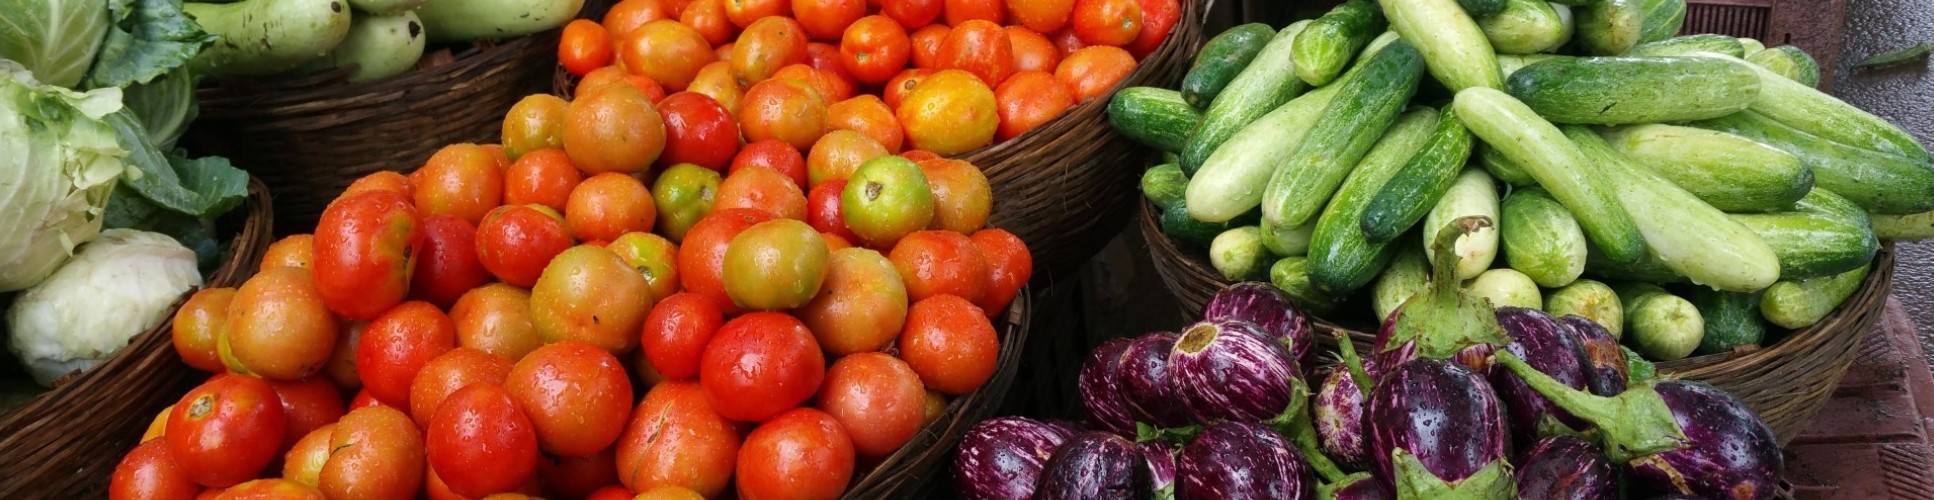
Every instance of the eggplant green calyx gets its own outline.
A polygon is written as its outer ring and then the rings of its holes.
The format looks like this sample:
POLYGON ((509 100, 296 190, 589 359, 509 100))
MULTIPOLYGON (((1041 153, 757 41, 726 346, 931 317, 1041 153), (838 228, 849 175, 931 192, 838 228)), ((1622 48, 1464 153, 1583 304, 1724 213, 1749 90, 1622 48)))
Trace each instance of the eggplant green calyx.
POLYGON ((1348 488, 1364 481, 1374 481, 1373 476, 1367 472, 1359 472, 1350 474, 1335 482, 1323 482, 1318 484, 1317 491, 1317 498, 1320 500, 1335 500, 1337 497, 1337 492, 1348 488))
POLYGON ((1560 407, 1594 426, 1603 438, 1606 454, 1616 462, 1623 463, 1647 456, 1689 447, 1689 439, 1678 424, 1665 400, 1654 390, 1652 382, 1637 384, 1617 396, 1603 397, 1570 388, 1532 367, 1521 359, 1505 351, 1497 351, 1495 355, 1496 362, 1509 369, 1533 389, 1560 407))
POLYGON ((1345 473, 1331 460, 1324 455, 1307 408, 1309 393, 1306 383, 1300 379, 1291 379, 1291 400, 1284 412, 1262 424, 1291 440, 1296 446, 1319 476, 1326 482, 1336 482, 1345 477, 1345 473))
POLYGON ((1184 444, 1191 440, 1204 429, 1201 425, 1191 425, 1165 428, 1159 427, 1143 422, 1136 422, 1137 431, 1136 442, 1141 443, 1162 441, 1180 444, 1184 444))
POLYGON ((1517 498, 1516 483, 1511 467, 1503 458, 1494 460, 1467 478, 1454 482, 1447 482, 1430 471, 1413 455, 1402 448, 1392 450, 1394 471, 1396 475, 1396 498, 1400 500, 1504 500, 1517 498))
POLYGON ((1482 216, 1467 216, 1453 221, 1439 232, 1432 243, 1435 252, 1432 264, 1432 280, 1427 290, 1410 298, 1402 307, 1385 350, 1392 350, 1414 343, 1417 358, 1450 359, 1468 347, 1487 344, 1501 348, 1509 342, 1491 307, 1484 299, 1464 294, 1456 277, 1457 258, 1455 245, 1460 236, 1494 225, 1490 218, 1482 216))
POLYGON ((1361 357, 1356 353, 1354 344, 1347 334, 1340 329, 1333 333, 1337 338, 1342 365, 1348 370, 1363 398, 1367 401, 1375 382, 1368 374, 1361 357))

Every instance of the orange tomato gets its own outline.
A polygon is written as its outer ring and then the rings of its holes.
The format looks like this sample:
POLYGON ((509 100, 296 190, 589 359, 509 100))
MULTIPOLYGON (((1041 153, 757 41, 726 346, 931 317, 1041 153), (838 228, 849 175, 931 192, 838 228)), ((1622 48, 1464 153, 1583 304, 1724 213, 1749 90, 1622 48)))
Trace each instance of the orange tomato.
POLYGON ((990 316, 996 315, 1007 307, 1032 276, 1032 261, 1030 252, 1021 239, 1005 230, 991 228, 977 231, 969 237, 988 264, 990 271, 987 292, 977 304, 990 316))
POLYGON ((818 343, 833 356, 844 356, 883 349, 899 335, 907 315, 908 296, 904 285, 892 263, 878 252, 861 248, 849 248, 831 252, 824 281, 817 295, 808 303, 794 312, 812 331, 818 343))
POLYGON ((674 17, 680 16, 695 0, 663 0, 666 8, 674 17))
POLYGON ((365 329, 358 343, 356 361, 359 375, 370 394, 383 404, 401 409, 410 409, 411 385, 423 367, 436 357, 456 347, 454 323, 441 310, 426 302, 413 301, 401 304, 373 320, 365 329))
POLYGON ((437 409, 449 396, 465 386, 477 383, 500 385, 504 383, 513 365, 513 360, 474 349, 461 347, 438 355, 423 366, 410 385, 409 413, 419 427, 428 427, 437 409))
POLYGON ((601 24, 585 19, 577 19, 567 24, 561 33, 558 51, 559 64, 573 74, 582 76, 595 69, 609 65, 613 59, 613 46, 609 34, 601 24))
POLYGON ((951 231, 966 234, 984 226, 990 214, 992 205, 991 185, 980 169, 965 161, 945 158, 934 158, 920 161, 918 165, 927 178, 934 200, 934 216, 928 228, 951 231))
POLYGON ((746 92, 740 114, 741 129, 748 141, 779 140, 800 149, 808 148, 824 134, 827 102, 810 84, 793 80, 767 80, 754 85, 746 92))
POLYGON ((790 11, 789 0, 723 0, 723 6, 728 19, 740 28, 747 28, 766 17, 777 17, 784 16, 790 11))
POLYGON ((376 406, 353 410, 337 423, 328 443, 329 455, 318 475, 320 488, 330 498, 401 499, 414 498, 420 492, 426 472, 424 439, 420 431, 404 413, 388 406, 376 406))
POLYGON ((452 144, 441 149, 411 176, 415 205, 425 216, 438 215, 453 215, 474 225, 482 220, 483 215, 501 204, 504 183, 503 174, 496 166, 496 160, 486 149, 474 144, 452 144))
POLYGON ((643 171, 655 161, 664 148, 665 132, 661 116, 644 95, 631 89, 613 86, 571 102, 564 132, 564 147, 576 166, 586 173, 595 174, 608 172, 635 173, 643 171))
MULTIPOLYGON (((718 414, 708 400, 704 389, 695 381, 675 381, 655 385, 648 391, 632 413, 629 422, 615 445, 615 461, 622 484, 640 491, 648 491, 668 485, 687 488, 704 495, 716 496, 724 491, 731 478, 742 440, 738 427, 718 414)), ((622 498, 633 498, 628 493, 622 498)))
POLYGON ((1077 0, 1074 6, 1071 26, 1080 40, 1089 45, 1123 46, 1135 41, 1139 35, 1143 24, 1143 15, 1139 0, 1077 0))
POLYGON ((316 283, 308 269, 283 267, 269 270, 246 282, 228 300, 225 322, 216 332, 217 357, 228 363, 231 371, 281 380, 299 380, 315 373, 329 359, 340 327, 317 290, 316 283))
POLYGON ((110 500, 188 500, 196 497, 204 488, 195 482, 184 472, 171 455, 164 442, 148 442, 144 441, 123 457, 111 474, 107 495, 110 500))
POLYGON ((810 187, 816 187, 824 182, 849 178, 862 164, 871 159, 889 154, 885 147, 865 135, 849 130, 835 130, 822 137, 812 148, 807 158, 807 168, 810 187))
POLYGON ((646 75, 627 73, 622 67, 613 65, 595 70, 579 81, 575 88, 576 98, 582 99, 612 86, 628 86, 645 95, 647 99, 654 103, 666 96, 661 85, 646 75))
POLYGON ((909 297, 916 302, 940 295, 953 295, 972 301, 980 299, 985 293, 990 271, 983 257, 967 236, 954 231, 940 230, 924 230, 907 235, 891 250, 889 257, 905 284, 909 297))
POLYGON ((1005 31, 998 25, 988 21, 973 20, 954 26, 942 43, 939 53, 939 68, 963 70, 979 78, 990 88, 1000 85, 1013 71, 1014 58, 1012 45, 1005 31))
POLYGON ((964 299, 950 295, 941 295, 916 302, 910 307, 907 323, 898 341, 902 357, 928 388, 949 395, 964 395, 980 387, 994 373, 999 349, 998 338, 985 312, 964 299))
POLYGON ((842 66, 858 81, 870 84, 884 83, 906 66, 911 56, 911 40, 905 30, 890 18, 876 15, 859 19, 846 30, 841 40, 840 49, 842 66))
POLYGON ((715 47, 715 52, 719 61, 730 61, 736 45, 734 42, 728 42, 715 47))
POLYGON ((858 86, 857 82, 843 64, 843 58, 838 47, 826 43, 810 42, 808 46, 808 63, 812 68, 828 74, 838 79, 849 90, 848 97, 852 96, 852 90, 858 86))
POLYGON ((1014 58, 1013 69, 1016 73, 1030 71, 1052 72, 1058 64, 1061 58, 1060 52, 1046 36, 1025 27, 1017 26, 1010 26, 1005 29, 1013 49, 1014 58))
POLYGON ((927 77, 933 74, 936 70, 924 69, 908 69, 895 76, 883 89, 882 96, 885 104, 897 111, 905 97, 921 84, 927 77))
POLYGON ((732 74, 729 61, 720 60, 703 67, 688 87, 686 91, 705 95, 710 97, 726 110, 728 117, 738 116, 744 89, 732 74))
POLYGON ((1106 95, 1122 80, 1135 70, 1136 64, 1133 58, 1126 50, 1110 46, 1091 46, 1077 51, 1062 61, 1055 71, 1055 77, 1070 89, 1078 103, 1106 95))
POLYGON ((323 377, 316 377, 301 381, 269 381, 279 398, 286 418, 286 433, 281 449, 286 450, 291 448, 302 438, 315 430, 339 420, 345 413, 345 404, 341 393, 334 383, 323 377))
POLYGON ((602 21, 602 25, 611 39, 622 39, 633 30, 650 22, 663 19, 674 19, 678 16, 671 12, 663 0, 623 0, 611 6, 602 21))
POLYGON ((917 163, 923 162, 927 160, 942 158, 942 157, 929 151, 915 149, 904 152, 900 156, 910 161, 917 163))
POLYGON ((591 245, 579 245, 563 252, 551 260, 531 290, 531 317, 533 325, 546 342, 555 343, 564 340, 582 341, 615 353, 621 353, 636 347, 644 317, 648 313, 652 299, 649 283, 638 270, 609 249, 591 245))
POLYGON ((345 188, 330 204, 350 198, 354 195, 369 191, 389 191, 402 195, 405 199, 413 196, 409 178, 398 172, 385 170, 372 173, 358 179, 345 188))
POLYGON ((880 13, 894 20, 907 29, 915 29, 932 24, 943 12, 943 0, 880 0, 880 13))
POLYGON ((545 452, 565 456, 588 456, 609 448, 624 430, 633 402, 632 386, 624 367, 612 353, 595 345, 574 341, 563 341, 539 348, 514 365, 508 373, 504 386, 510 397, 525 409, 535 426, 538 443, 545 452))
POLYGON ((728 314, 737 312, 725 290, 722 279, 725 254, 731 239, 753 225, 778 218, 770 212, 757 209, 725 209, 714 211, 703 218, 687 232, 680 246, 676 260, 685 290, 703 295, 710 299, 728 314))
POLYGON ((775 170, 764 168, 748 168, 732 172, 719 186, 713 206, 713 210, 725 210, 735 208, 758 209, 767 211, 784 218, 804 221, 806 212, 806 198, 800 187, 783 174, 775 170))
MULTIPOLYGON (((734 75, 744 84, 755 84, 766 80, 781 68, 795 64, 809 63, 808 41, 803 27, 793 19, 775 16, 761 19, 748 26, 735 43, 730 60, 734 75)), ((727 0, 733 2, 744 0, 727 0)))
POLYGON ((994 92, 977 77, 961 70, 943 70, 928 78, 906 96, 897 112, 897 116, 905 129, 906 137, 913 147, 946 156, 963 153, 990 144, 998 126, 999 118, 994 92))
POLYGON ((494 283, 468 291, 450 308, 449 315, 457 331, 456 338, 459 347, 473 349, 515 361, 542 345, 543 341, 533 325, 530 315, 530 295, 527 290, 505 283, 494 283))
POLYGON ((684 90, 704 66, 716 60, 716 54, 703 35, 694 29, 674 20, 666 19, 651 22, 638 28, 622 39, 622 56, 626 68, 633 73, 648 76, 673 93, 684 90))
POLYGON ((1015 75, 996 90, 996 98, 999 104, 1000 125, 997 138, 1002 141, 1014 138, 1057 117, 1075 104, 1074 96, 1063 83, 1052 75, 1038 71, 1027 71, 1015 75))
POLYGON ((735 484, 740 498, 751 500, 786 498, 795 499, 838 499, 849 483, 855 468, 855 455, 852 439, 837 420, 823 412, 812 408, 801 408, 787 412, 756 428, 748 434, 739 454, 735 484))
POLYGON ((226 329, 229 306, 237 292, 236 288, 206 288, 196 292, 176 311, 171 322, 171 337, 173 346, 184 362, 191 367, 205 372, 218 373, 224 371, 224 364, 218 353, 218 340, 226 329))
POLYGON ((583 241, 611 241, 628 232, 650 232, 657 218, 656 208, 648 188, 635 178, 628 175, 608 172, 587 178, 572 191, 564 211, 567 226, 577 239, 583 241))
POLYGON ((562 130, 568 109, 568 102, 560 97, 548 94, 532 94, 521 99, 507 112, 502 125, 500 139, 506 154, 514 160, 531 151, 546 148, 557 148, 562 146, 562 130))
POLYGON ((1138 59, 1147 56, 1159 48, 1179 21, 1182 13, 1182 7, 1178 0, 1138 0, 1143 16, 1143 25, 1136 39, 1124 47, 1138 59))
POLYGON ((843 32, 855 21, 867 15, 866 0, 792 0, 792 11, 794 16, 802 25, 810 36, 819 40, 839 40, 843 32))
POLYGON ((731 41, 737 29, 727 17, 721 0, 693 0, 680 12, 678 20, 701 34, 710 46, 716 46, 731 41))
POLYGON ((1007 11, 1012 20, 1022 26, 1041 33, 1053 32, 1067 25, 1074 9, 1075 0, 1007 0, 1007 11))
POLYGON ((926 392, 917 375, 904 361, 884 353, 868 352, 840 358, 829 369, 818 397, 818 406, 838 420, 851 436, 856 452, 862 456, 884 457, 892 453, 911 440, 921 429, 925 404, 926 392))
POLYGON ((1005 12, 1002 0, 944 0, 944 11, 946 23, 952 26, 958 26, 968 21, 975 20, 987 21, 998 25, 1004 22, 1005 12))
POLYGON ((901 148, 904 138, 904 133, 893 112, 879 97, 872 95, 861 95, 834 104, 828 108, 828 128, 833 129, 853 130, 872 139, 886 149, 887 153, 897 153, 901 148))
POLYGON ((795 64, 784 68, 773 74, 772 79, 777 80, 795 80, 804 82, 812 86, 826 102, 830 103, 850 98, 854 92, 852 86, 837 76, 814 68, 806 64, 795 64))
POLYGON ((937 68, 940 60, 939 56, 941 47, 951 30, 947 25, 929 25, 913 32, 909 37, 911 53, 910 60, 913 68, 924 68, 928 69, 937 68))
POLYGON ((519 205, 536 204, 546 206, 559 211, 563 211, 571 193, 582 180, 582 176, 565 152, 556 148, 546 148, 529 152, 518 159, 505 174, 503 203, 507 205, 519 205))

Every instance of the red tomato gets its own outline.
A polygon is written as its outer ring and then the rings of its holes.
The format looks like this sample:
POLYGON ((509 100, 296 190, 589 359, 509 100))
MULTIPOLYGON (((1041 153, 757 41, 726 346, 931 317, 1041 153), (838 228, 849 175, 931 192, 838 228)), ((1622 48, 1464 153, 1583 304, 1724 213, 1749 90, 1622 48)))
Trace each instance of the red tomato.
POLYGON ((729 209, 712 212, 699 221, 686 235, 679 249, 677 260, 680 275, 686 291, 698 293, 711 299, 725 311, 731 313, 737 310, 726 293, 722 278, 725 252, 733 237, 753 225, 778 218, 774 214, 762 210, 748 209, 729 209))
POLYGON ((904 153, 900 156, 910 161, 917 163, 932 159, 939 159, 943 157, 929 151, 919 150, 912 150, 904 153))
POLYGON ((762 422, 800 405, 816 392, 824 377, 825 358, 814 336, 803 323, 789 315, 770 312, 757 312, 738 317, 724 324, 706 347, 699 375, 709 400, 721 416, 738 421, 762 422))
POLYGON ((857 237, 845 223, 842 213, 840 197, 847 183, 846 179, 834 179, 814 187, 808 195, 807 221, 817 231, 832 234, 846 241, 855 241, 857 237))
POLYGON ((450 395, 467 386, 480 383, 503 385, 512 366, 512 362, 507 358, 468 348, 456 348, 440 355, 428 362, 417 374, 410 385, 409 409, 413 419, 419 426, 427 428, 436 411, 450 395))
POLYGON ((323 212, 314 237, 314 276, 317 289, 329 310, 349 319, 364 320, 372 318, 402 301, 408 293, 417 250, 422 246, 421 222, 415 207, 401 194, 390 191, 370 191, 334 202, 323 212))
POLYGON ((679 21, 699 32, 710 45, 717 46, 731 41, 737 32, 737 27, 727 19, 722 0, 692 0, 680 14, 679 21))
POLYGON ((1072 16, 1071 27, 1081 41, 1089 45, 1104 45, 1120 47, 1135 41, 1139 35, 1143 24, 1143 14, 1139 0, 1077 0, 1072 16))
POLYGON ((795 181, 796 186, 807 186, 807 167, 805 159, 798 149, 782 141, 774 140, 763 140, 749 144, 732 159, 728 175, 743 168, 754 166, 769 168, 786 175, 795 181))
POLYGON ((438 151, 429 158, 423 166, 410 175, 414 204, 423 216, 446 214, 455 215, 473 224, 477 223, 491 209, 501 204, 503 189, 503 171, 509 164, 508 156, 501 156, 502 148, 490 148, 474 144, 452 144, 438 151))
POLYGON ((891 18, 908 29, 915 29, 932 24, 943 12, 944 7, 943 0, 880 0, 880 13, 891 18))
POLYGON ((855 21, 867 15, 866 0, 792 0, 792 10, 794 15, 812 38, 820 40, 839 40, 842 33, 855 21))
POLYGON ((455 325, 441 310, 425 302, 413 301, 401 304, 371 321, 364 331, 357 348, 356 363, 366 390, 385 405, 397 408, 410 408, 411 384, 424 365, 444 353, 455 348, 455 325))
POLYGON ((329 456, 320 473, 318 487, 330 498, 348 498, 378 500, 414 499, 420 491, 425 474, 425 448, 421 432, 403 412, 389 407, 378 406, 352 411, 337 423, 329 443, 329 456))
POLYGON ((928 25, 913 32, 909 36, 911 54, 910 59, 912 68, 927 69, 937 69, 940 59, 940 48, 951 30, 947 25, 928 25))
POLYGON ((279 450, 287 450, 310 432, 339 420, 346 412, 341 393, 327 377, 313 377, 301 382, 268 381, 279 398, 286 417, 286 438, 279 450))
POLYGON ((727 210, 737 208, 766 210, 787 219, 804 220, 806 208, 806 197, 802 187, 784 174, 772 169, 751 168, 731 172, 721 183, 715 195, 713 210, 727 210))
POLYGON ((944 7, 946 23, 952 26, 957 26, 972 20, 982 20, 997 24, 1003 24, 1005 17, 1005 11, 1002 0, 945 0, 944 7))
POLYGON ((975 20, 954 26, 942 43, 939 52, 939 69, 960 69, 979 77, 989 88, 998 87, 1013 71, 1014 58, 1012 44, 1006 32, 998 25, 991 22, 975 20))
POLYGON ((643 492, 666 485, 685 487, 711 498, 723 492, 732 477, 742 438, 737 426, 716 413, 698 382, 672 381, 654 385, 637 407, 616 446, 616 462, 620 480, 629 488, 643 492))
POLYGON ((369 393, 367 389, 362 389, 351 399, 349 404, 345 410, 352 412, 359 409, 371 407, 386 406, 369 393))
POLYGON ((883 100, 888 106, 897 110, 902 102, 908 94, 928 77, 936 72, 932 69, 911 69, 902 72, 889 82, 883 90, 883 100))
POLYGON ((547 489, 556 496, 568 498, 583 498, 604 487, 619 484, 615 462, 615 446, 586 457, 562 457, 551 455, 544 455, 537 463, 538 475, 547 489))
POLYGON ((553 257, 574 245, 562 215, 541 205, 499 207, 491 212, 478 227, 476 241, 478 258, 485 269, 505 283, 525 288, 533 286, 553 257))
POLYGON ((1048 35, 1058 50, 1061 57, 1065 58, 1088 45, 1080 39, 1072 27, 1069 27, 1048 35))
POLYGON ((880 84, 889 80, 907 65, 911 57, 911 41, 905 29, 888 17, 876 15, 860 19, 847 28, 840 42, 841 63, 845 70, 851 73, 856 80, 870 84, 880 84))
POLYGON ((228 487, 254 478, 276 458, 285 439, 288 422, 280 400, 272 386, 262 379, 243 375, 218 375, 190 391, 173 407, 164 437, 169 454, 185 475, 202 485, 212 487, 228 487))
POLYGON ((1016 236, 1004 230, 989 228, 975 232, 970 238, 975 247, 979 249, 989 267, 989 283, 985 296, 975 304, 991 316, 997 314, 1006 308, 1031 278, 1032 270, 1031 255, 1024 243, 1016 236))
POLYGON ((1061 56, 1059 50, 1052 41, 1042 34, 1026 28, 1010 26, 1005 28, 1014 52, 1014 70, 1016 74, 1029 71, 1053 72, 1059 63, 1061 56))
POLYGON ((855 78, 845 67, 842 62, 843 57, 838 47, 827 43, 813 42, 808 44, 808 63, 813 69, 823 72, 837 80, 839 86, 845 90, 849 97, 856 91, 857 84, 855 78))
POLYGON ((536 429, 538 442, 546 453, 566 456, 587 456, 609 447, 623 430, 633 400, 630 380, 619 360, 606 349, 578 341, 563 341, 539 348, 515 364, 506 380, 505 388, 529 415, 536 429))
POLYGON ((855 468, 854 446, 848 434, 834 417, 815 409, 799 408, 786 413, 757 428, 748 435, 738 459, 736 483, 740 498, 747 500, 778 499, 837 499, 844 492, 855 468))
POLYGON ((1032 30, 1045 33, 1059 30, 1068 23, 1074 8, 1075 0, 1007 0, 1008 14, 1018 24, 1032 30))
POLYGON ((1138 59, 1145 57, 1157 50, 1166 39, 1173 28, 1179 22, 1182 12, 1182 7, 1179 0, 1138 0, 1142 13, 1142 27, 1136 39, 1124 47, 1138 59))
POLYGON ((665 152, 659 157, 659 165, 663 166, 690 163, 716 170, 722 170, 730 163, 739 146, 739 131, 736 122, 717 101, 703 94, 683 92, 669 96, 657 104, 665 122, 667 136, 665 152))
POLYGON ((818 396, 818 406, 838 420, 851 436, 856 453, 866 456, 887 456, 909 441, 922 428, 926 393, 917 374, 902 360, 883 353, 868 352, 847 356, 836 361, 827 373, 826 380, 818 396))
POLYGON ((593 70, 609 65, 614 57, 612 38, 602 25, 588 19, 579 19, 568 23, 562 31, 558 52, 559 64, 575 75, 582 76, 593 70))
POLYGON ((448 215, 433 215, 422 221, 423 244, 412 282, 411 298, 428 301, 440 307, 448 308, 467 291, 490 281, 491 276, 478 259, 475 240, 477 230, 470 222, 448 215))
POLYGON ((609 486, 600 489, 585 497, 586 500, 634 500, 636 496, 628 488, 621 486, 609 486))
POLYGON ((428 464, 454 493, 475 497, 516 489, 534 474, 538 457, 536 432, 532 422, 504 388, 490 383, 475 383, 454 392, 437 410, 428 427, 425 440, 428 464))
POLYGON ((997 336, 984 311, 963 299, 950 295, 942 295, 915 302, 909 310, 907 321, 898 342, 902 357, 928 387, 948 395, 964 395, 977 389, 994 373, 999 349, 997 336))
POLYGON ((722 311, 716 302, 704 295, 687 292, 673 295, 654 307, 645 323, 641 344, 651 368, 670 380, 688 380, 697 378, 704 348, 724 322, 722 311))
POLYGON ((108 497, 112 500, 187 500, 195 498, 203 488, 193 480, 175 463, 164 440, 153 440, 138 445, 125 456, 112 473, 108 489, 108 497))
POLYGON ((326 500, 325 496, 313 486, 290 480, 277 478, 265 478, 252 480, 226 489, 216 496, 214 500, 326 500))
POLYGON ((535 204, 545 206, 558 211, 564 210, 570 193, 583 180, 583 176, 563 150, 552 146, 527 152, 516 160, 506 172, 504 201, 506 205, 518 205, 535 204))

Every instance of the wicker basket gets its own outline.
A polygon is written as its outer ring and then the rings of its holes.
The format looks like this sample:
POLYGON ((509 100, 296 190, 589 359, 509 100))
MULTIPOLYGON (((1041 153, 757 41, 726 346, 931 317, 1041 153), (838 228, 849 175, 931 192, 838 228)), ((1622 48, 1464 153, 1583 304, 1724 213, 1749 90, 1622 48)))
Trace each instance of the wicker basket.
MULTIPOLYGON (((134 445, 159 410, 175 402, 198 375, 181 361, 172 346, 171 321, 165 320, 135 338, 117 356, 87 372, 57 382, 57 387, 23 406, 0 415, 0 485, 0 498, 94 498, 102 496, 115 466, 134 445)), ((251 180, 246 208, 232 213, 219 224, 225 230, 234 230, 229 259, 207 280, 206 287, 236 287, 257 271, 262 253, 271 242, 273 212, 269 190, 258 180, 251 180)), ((192 290, 177 300, 168 317, 192 294, 192 290)))
POLYGON ((856 477, 843 498, 848 499, 886 499, 911 498, 938 475, 946 473, 951 464, 956 441, 973 425, 992 416, 1004 400, 1017 372, 1023 346, 1026 341, 1034 307, 1031 293, 1024 289, 1010 306, 1002 324, 1004 332, 999 342, 1002 347, 994 374, 983 386, 974 392, 951 401, 946 413, 938 420, 926 426, 898 451, 884 459, 879 466, 856 477))
MULTIPOLYGON (((1659 364, 1660 371, 1674 377, 1708 382, 1741 398, 1763 418, 1783 444, 1795 439, 1827 401, 1857 353, 1861 339, 1880 317, 1893 282, 1895 255, 1890 243, 1878 253, 1871 273, 1856 293, 1819 324, 1793 332, 1770 347, 1694 357, 1659 364)), ((1156 222, 1157 208, 1145 201, 1141 225, 1158 272, 1189 315, 1197 315, 1216 292, 1229 284, 1195 251, 1182 246, 1162 233, 1156 222)), ((1348 335, 1363 350, 1374 342, 1374 326, 1367 322, 1338 324, 1318 318, 1314 326, 1320 343, 1331 344, 1340 332, 1348 335)))

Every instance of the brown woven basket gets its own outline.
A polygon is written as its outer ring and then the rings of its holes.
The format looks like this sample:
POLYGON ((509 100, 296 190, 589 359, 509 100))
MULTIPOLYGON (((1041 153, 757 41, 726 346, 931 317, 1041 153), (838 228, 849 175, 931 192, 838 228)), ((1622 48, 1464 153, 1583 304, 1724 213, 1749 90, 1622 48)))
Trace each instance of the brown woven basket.
MULTIPOLYGON (((56 388, 25 405, 0 415, 0 472, 0 498, 95 498, 102 497, 115 466, 136 443, 158 411, 178 400, 198 374, 182 362, 171 345, 172 312, 192 295, 192 291, 182 294, 163 321, 135 338, 115 357, 82 374, 58 381, 56 388)), ((258 180, 251 180, 246 208, 233 212, 217 225, 235 235, 230 241, 232 255, 207 281, 204 287, 235 287, 257 272, 261 255, 272 240, 272 201, 267 187, 258 180)))
POLYGON ((1031 293, 1024 289, 1010 306, 1002 324, 1004 332, 1000 341, 1001 349, 994 375, 978 390, 950 402, 947 412, 938 420, 926 426, 898 451, 884 459, 879 466, 857 477, 843 497, 847 499, 888 499, 911 498, 938 475, 945 474, 951 464, 956 441, 973 425, 992 416, 1002 403, 1014 379, 1028 333, 1034 307, 1031 293))
MULTIPOLYGON (((1893 245, 1887 243, 1877 255, 1872 272, 1853 296, 1819 324, 1793 332, 1770 347, 1693 357, 1659 364, 1661 372, 1673 377, 1710 383, 1741 398, 1763 418, 1783 444, 1796 438, 1826 402, 1855 357, 1861 339, 1880 317, 1893 281, 1895 258, 1893 245)), ((1187 249, 1161 232, 1156 220, 1158 209, 1145 201, 1140 224, 1159 274, 1190 317, 1199 313, 1215 293, 1230 284, 1198 252, 1187 249)), ((1366 322, 1338 324, 1319 318, 1314 323, 1319 342, 1332 345, 1340 332, 1348 335, 1360 349, 1368 349, 1375 339, 1374 326, 1366 322)))

